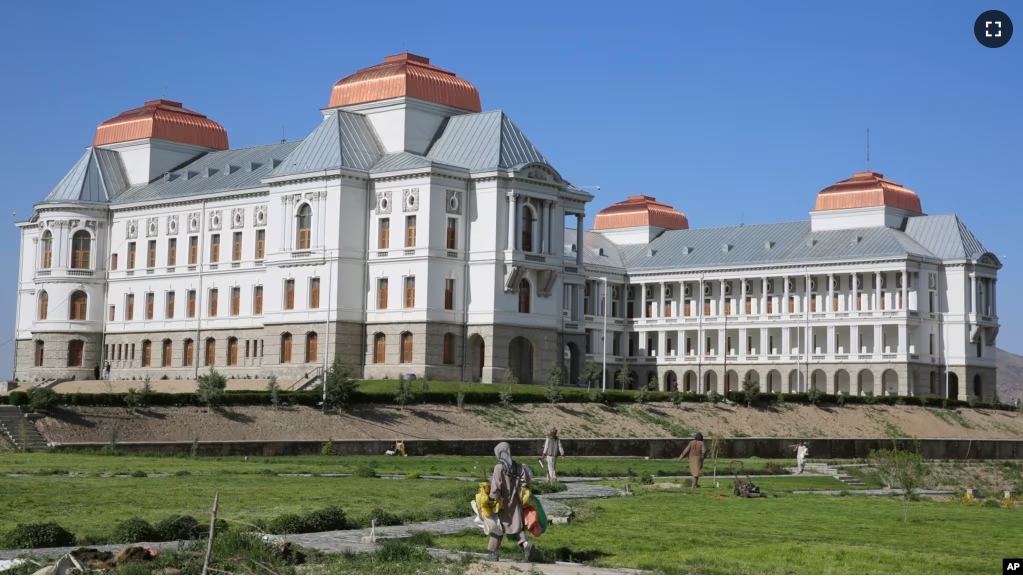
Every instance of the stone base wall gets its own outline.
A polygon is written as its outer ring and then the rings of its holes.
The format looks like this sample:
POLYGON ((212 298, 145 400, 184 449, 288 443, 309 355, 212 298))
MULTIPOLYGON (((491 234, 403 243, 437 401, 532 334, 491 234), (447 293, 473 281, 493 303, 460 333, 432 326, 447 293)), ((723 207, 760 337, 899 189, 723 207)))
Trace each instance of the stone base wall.
MULTIPOLYGON (((504 381, 506 372, 510 369, 522 384, 545 383, 550 366, 555 362, 562 362, 564 348, 557 330, 506 325, 471 325, 468 330, 470 339, 481 338, 484 345, 484 361, 481 381, 487 383, 499 383, 504 381), (518 360, 518 366, 511 366, 513 360, 518 360), (516 350, 512 350, 512 343, 516 343, 516 350)), ((472 346, 470 348, 470 360, 474 359, 472 346)))
POLYGON ((264 346, 261 369, 264 377, 274 374, 280 379, 283 388, 285 381, 289 384, 302 379, 324 365, 324 354, 328 354, 327 365, 331 364, 336 358, 355 372, 357 377, 362 377, 362 323, 332 322, 330 326, 329 345, 324 323, 292 323, 267 325, 261 330, 264 346), (282 342, 285 334, 291 334, 291 362, 287 363, 281 361, 282 342), (310 334, 316 334, 316 349, 315 362, 311 357, 307 358, 307 339, 310 334))
POLYGON ((365 379, 393 379, 401 375, 413 374, 418 378, 443 381, 461 381, 463 377, 463 368, 465 328, 458 324, 435 322, 420 322, 416 323, 393 323, 368 325, 366 330, 365 353, 365 379), (410 334, 412 338, 412 356, 402 361, 402 334, 410 334), (444 362, 444 340, 446 335, 450 335, 451 347, 449 364, 444 362), (378 351, 377 341, 382 336, 384 344, 378 351), (382 351, 382 358, 377 355, 382 351))
POLYGON ((51 379, 81 379, 91 380, 94 375, 94 366, 101 365, 102 359, 101 333, 41 332, 33 335, 32 339, 17 340, 15 344, 15 366, 14 377, 21 381, 39 382, 51 379), (81 366, 68 366, 69 356, 69 343, 73 340, 80 340, 84 343, 81 366), (37 340, 43 342, 43 361, 41 366, 35 366, 35 353, 37 340))

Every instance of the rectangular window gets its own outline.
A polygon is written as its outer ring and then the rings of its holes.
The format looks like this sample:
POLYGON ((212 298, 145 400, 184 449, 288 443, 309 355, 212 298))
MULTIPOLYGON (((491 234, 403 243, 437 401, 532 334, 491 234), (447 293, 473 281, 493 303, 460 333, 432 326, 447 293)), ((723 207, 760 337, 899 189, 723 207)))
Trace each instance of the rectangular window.
POLYGON ((189 318, 193 318, 196 314, 196 290, 188 290, 186 294, 187 310, 185 315, 189 318))
POLYGON ((936 293, 932 291, 933 292, 929 292, 929 312, 931 313, 935 312, 935 309, 936 293))
POLYGON ((378 281, 377 308, 381 310, 387 309, 388 305, 388 278, 380 278, 378 281))
POLYGON ((210 250, 209 257, 210 263, 219 263, 220 245, 220 235, 218 234, 211 235, 210 250))
POLYGON ((445 279, 445 291, 444 295, 445 309, 448 310, 454 310, 454 301, 455 279, 445 279))
POLYGON ((457 220, 456 218, 447 218, 446 245, 448 250, 455 250, 457 245, 456 242, 457 220))
POLYGON ((135 269, 136 249, 136 242, 128 242, 128 256, 127 269, 135 269))
POLYGON ((416 245, 416 216, 406 216, 406 229, 405 248, 414 248, 416 245))
POLYGON ((685 355, 690 356, 694 355, 693 354, 692 343, 692 338, 690 337, 686 337, 685 342, 685 355))
POLYGON ((293 279, 289 279, 285 281, 284 287, 285 297, 284 308, 287 310, 294 310, 294 284, 295 284, 293 279))
POLYGON ((233 241, 232 260, 236 262, 240 261, 242 257, 242 232, 235 232, 233 236, 233 241))
POLYGON ((156 262, 156 240, 149 240, 148 244, 147 261, 147 268, 155 268, 156 262))
POLYGON ((935 353, 935 339, 934 334, 930 334, 929 337, 929 353, 932 355, 936 354, 935 353))
POLYGON ((210 289, 208 299, 208 317, 217 317, 218 301, 218 289, 210 289))
POLYGON ((198 254, 198 236, 191 236, 189 239, 189 249, 188 264, 193 265, 197 264, 198 254))
POLYGON ((125 320, 133 320, 134 314, 134 295, 129 293, 126 297, 125 314, 125 320))
POLYGON ((175 291, 169 291, 166 295, 166 319, 174 319, 175 301, 175 291))
POLYGON ((260 229, 256 231, 255 260, 262 260, 265 256, 265 229, 260 229))
POLYGON ((378 244, 378 249, 389 249, 389 239, 390 233, 389 218, 381 218, 379 221, 378 244))
POLYGON ((115 319, 115 307, 116 306, 113 305, 109 306, 109 321, 114 321, 115 319))
POLYGON ((262 314, 263 304, 263 286, 255 286, 253 294, 253 313, 256 315, 262 314))
POLYGON ((704 316, 710 316, 711 310, 711 299, 705 299, 704 306, 704 316))
POLYGON ((235 286, 231 290, 231 316, 238 316, 240 313, 240 287, 235 286))
POLYGON ((405 287, 404 308, 415 308, 415 276, 410 276, 405 278, 405 287))
POLYGON ((320 278, 313 278, 310 280, 309 293, 309 308, 314 309, 319 308, 320 302, 320 278))
POLYGON ((118 267, 118 254, 114 253, 116 254, 112 254, 111 263, 111 270, 116 271, 118 267))
POLYGON ((176 266, 176 256, 177 238, 172 238, 168 240, 168 247, 167 262, 167 266, 176 266))

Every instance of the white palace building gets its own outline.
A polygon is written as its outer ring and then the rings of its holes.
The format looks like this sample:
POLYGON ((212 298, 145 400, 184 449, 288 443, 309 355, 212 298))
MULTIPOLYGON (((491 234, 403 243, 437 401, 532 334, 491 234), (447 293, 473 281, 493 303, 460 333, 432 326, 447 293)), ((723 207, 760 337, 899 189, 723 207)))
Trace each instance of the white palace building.
POLYGON ((474 85, 407 52, 345 77, 334 85, 320 124, 306 139, 231 150, 222 125, 173 101, 155 100, 102 122, 79 160, 19 227, 21 231, 15 374, 21 380, 92 379, 96 366, 111 365, 112 378, 190 378, 212 366, 232 376, 303 378, 338 358, 368 379, 410 374, 431 379, 501 382, 510 369, 521 382, 544 381, 550 365, 563 359, 574 383, 586 361, 607 362, 609 388, 620 365, 628 361, 637 383, 657 381, 660 389, 725 393, 749 377, 771 392, 807 390, 992 399, 995 393, 996 279, 1000 264, 955 215, 924 216, 917 194, 873 172, 858 173, 819 192, 808 221, 691 230, 684 214, 648 196, 635 196, 597 212, 594 229, 578 235, 591 195, 567 182, 503 111, 483 111, 474 85))

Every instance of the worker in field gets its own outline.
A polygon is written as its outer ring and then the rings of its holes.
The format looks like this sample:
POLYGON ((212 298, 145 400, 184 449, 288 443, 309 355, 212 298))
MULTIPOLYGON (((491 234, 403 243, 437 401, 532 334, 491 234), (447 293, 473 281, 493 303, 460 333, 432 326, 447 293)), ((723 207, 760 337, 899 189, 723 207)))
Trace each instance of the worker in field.
POLYGON ((695 435, 694 440, 689 442, 677 460, 681 462, 684 458, 688 457, 690 462, 691 484, 691 488, 699 488, 699 479, 703 474, 703 461, 705 453, 705 448, 702 433, 698 432, 695 435))
POLYGON ((808 454, 808 448, 803 441, 798 441, 797 445, 793 446, 796 452, 797 466, 797 474, 802 474, 804 471, 808 454))
POLYGON ((558 428, 552 427, 545 441, 541 458, 547 464, 547 478, 549 482, 557 482, 556 465, 557 457, 560 456, 564 461, 564 453, 563 446, 558 435, 558 428))
POLYGON ((517 542, 523 553, 526 563, 531 560, 533 545, 527 540, 521 495, 523 487, 527 487, 531 481, 532 475, 529 468, 513 461, 508 442, 501 442, 495 448, 495 455, 498 461, 494 468, 490 485, 490 498, 501 503, 497 516, 500 526, 499 530, 491 531, 488 546, 488 559, 492 561, 498 560, 498 551, 503 535, 517 542))

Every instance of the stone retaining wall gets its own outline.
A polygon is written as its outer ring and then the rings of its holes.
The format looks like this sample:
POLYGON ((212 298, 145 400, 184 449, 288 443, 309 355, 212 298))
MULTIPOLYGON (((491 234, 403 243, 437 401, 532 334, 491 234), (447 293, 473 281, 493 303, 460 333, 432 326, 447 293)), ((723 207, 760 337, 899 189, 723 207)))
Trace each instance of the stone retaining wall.
MULTIPOLYGON (((690 439, 563 439, 565 453, 570 457, 648 457, 654 459, 676 457, 690 439)), ((929 459, 1023 459, 1023 440, 988 440, 920 439, 920 451, 929 459)), ((242 456, 319 455, 324 441, 242 441, 198 442, 197 456, 242 456)), ((799 438, 727 438, 722 440, 720 458, 794 458, 793 446, 799 438)), ((463 439, 459 440, 404 440, 408 456, 451 455, 493 457, 493 450, 499 439, 463 439)), ((867 457, 872 449, 890 447, 891 441, 887 439, 802 439, 808 443, 811 459, 847 459, 867 457)), ((337 455, 382 455, 394 446, 394 441, 376 440, 333 440, 337 455)), ((124 442, 117 445, 120 450, 132 453, 188 454, 192 448, 192 442, 124 442)), ((520 458, 527 458, 540 454, 543 439, 508 439, 514 455, 520 458)), ((105 443, 74 443, 57 445, 68 450, 99 450, 105 443)), ((913 440, 905 439, 899 441, 905 449, 913 449, 913 440)))

